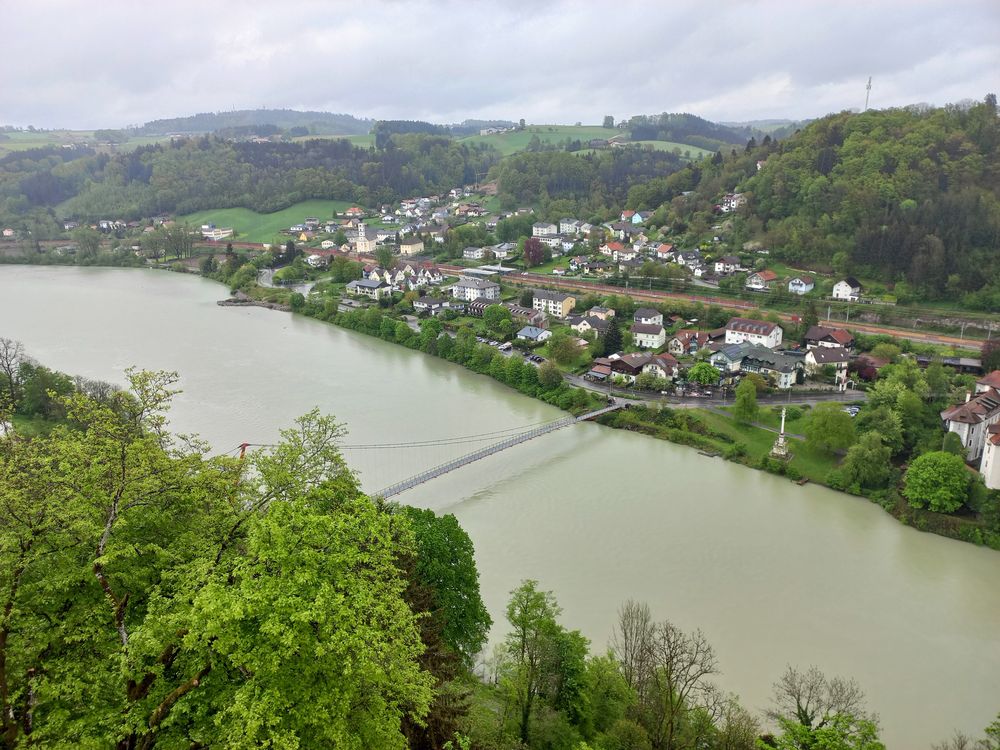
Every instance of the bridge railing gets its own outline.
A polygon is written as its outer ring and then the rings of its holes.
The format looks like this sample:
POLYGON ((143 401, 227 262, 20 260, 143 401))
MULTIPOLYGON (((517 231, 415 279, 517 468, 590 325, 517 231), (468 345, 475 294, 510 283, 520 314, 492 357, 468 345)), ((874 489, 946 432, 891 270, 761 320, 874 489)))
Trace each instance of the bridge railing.
POLYGON ((576 417, 568 417, 516 435, 497 443, 448 461, 390 486, 373 494, 385 498, 391 497, 444 474, 522 443, 565 427, 623 408, 624 404, 616 404, 576 417))

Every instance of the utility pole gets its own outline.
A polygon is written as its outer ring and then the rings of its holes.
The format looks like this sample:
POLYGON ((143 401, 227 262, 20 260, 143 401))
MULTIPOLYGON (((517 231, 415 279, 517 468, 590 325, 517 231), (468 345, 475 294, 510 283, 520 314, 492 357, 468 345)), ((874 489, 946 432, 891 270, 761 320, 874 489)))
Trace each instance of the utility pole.
POLYGON ((872 79, 870 75, 866 87, 866 97, 864 111, 868 111, 869 103, 870 93, 872 85, 872 79))

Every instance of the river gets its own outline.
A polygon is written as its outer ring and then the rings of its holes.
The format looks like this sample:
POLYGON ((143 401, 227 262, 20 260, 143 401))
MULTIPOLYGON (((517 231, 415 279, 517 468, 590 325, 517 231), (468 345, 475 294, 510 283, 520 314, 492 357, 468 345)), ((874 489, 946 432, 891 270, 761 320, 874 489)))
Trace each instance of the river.
MULTIPOLYGON (((561 621, 592 639, 594 650, 603 650, 623 599, 646 600, 657 618, 668 618, 686 629, 701 628, 717 651, 722 673, 717 681, 755 711, 768 707, 772 683, 789 663, 857 678, 879 716, 889 748, 928 748, 957 729, 978 734, 1000 709, 1000 553, 908 529, 867 501, 810 485, 804 487, 668 443, 587 423, 545 436, 401 494, 400 501, 456 514, 475 542, 483 596, 495 620, 494 637, 504 633, 503 612, 508 592, 528 576, 554 591, 564 611, 561 621)), ((142 270, 0 266, 0 335, 20 339, 34 358, 59 370, 120 383, 126 367, 178 370, 184 390, 171 413, 174 430, 198 433, 222 453, 243 442, 270 443, 292 418, 316 406, 348 425, 347 445, 421 441, 504 430, 559 418, 562 412, 449 363, 310 319, 257 308, 218 307, 225 288, 197 277, 142 270)), ((400 451, 346 450, 368 491, 382 487, 468 450, 468 446, 400 451)))

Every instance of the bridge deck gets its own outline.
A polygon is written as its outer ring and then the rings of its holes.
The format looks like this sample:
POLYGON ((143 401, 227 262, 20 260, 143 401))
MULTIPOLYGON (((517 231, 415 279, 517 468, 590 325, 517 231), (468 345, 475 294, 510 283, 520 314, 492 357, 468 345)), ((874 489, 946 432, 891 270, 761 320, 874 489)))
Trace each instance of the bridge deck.
POLYGON ((500 442, 462 456, 420 473, 372 494, 387 499, 425 482, 512 447, 579 422, 590 420, 625 407, 624 403, 616 403, 577 417, 568 417, 519 434, 500 442))

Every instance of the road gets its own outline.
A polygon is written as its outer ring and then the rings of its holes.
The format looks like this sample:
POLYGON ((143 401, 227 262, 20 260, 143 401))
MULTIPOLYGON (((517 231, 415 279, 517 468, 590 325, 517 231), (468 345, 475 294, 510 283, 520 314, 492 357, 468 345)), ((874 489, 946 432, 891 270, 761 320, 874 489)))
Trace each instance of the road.
POLYGON ((319 281, 310 281, 297 284, 275 284, 273 281, 274 272, 281 269, 263 269, 259 271, 257 282, 261 286, 269 288, 284 288, 307 295, 319 281))
MULTIPOLYGON (((624 391, 620 388, 613 391, 615 399, 622 399, 632 404, 647 404, 651 402, 668 406, 672 408, 710 408, 734 403, 732 397, 717 398, 705 398, 666 396, 652 392, 624 391)), ((866 400, 867 396, 865 392, 851 389, 845 392, 833 391, 826 393, 797 393, 793 390, 780 394, 770 394, 758 396, 759 405, 788 405, 811 406, 828 401, 849 403, 866 400)), ((579 375, 565 374, 564 379, 571 385, 603 394, 608 394, 608 386, 587 380, 579 375)))

